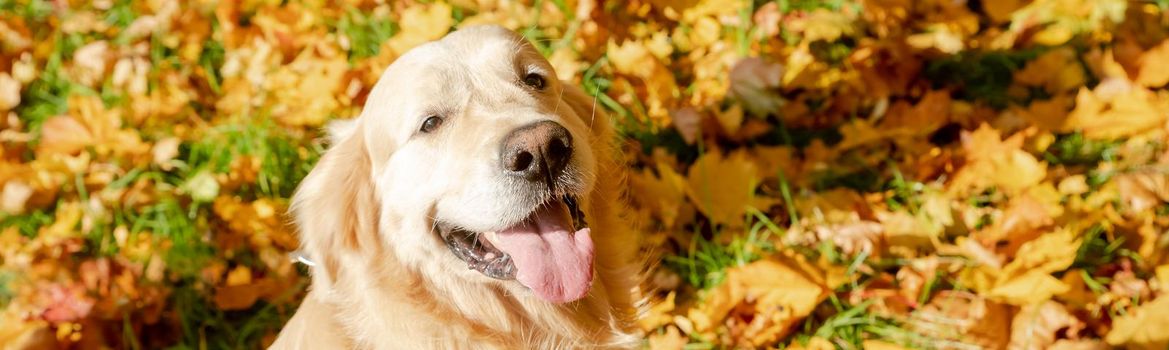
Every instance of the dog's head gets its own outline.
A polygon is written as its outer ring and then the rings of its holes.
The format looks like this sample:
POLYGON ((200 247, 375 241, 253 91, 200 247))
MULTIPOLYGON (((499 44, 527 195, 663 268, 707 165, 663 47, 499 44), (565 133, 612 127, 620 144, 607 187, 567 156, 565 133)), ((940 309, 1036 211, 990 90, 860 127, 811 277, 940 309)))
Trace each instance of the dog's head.
POLYGON ((546 301, 560 303, 576 300, 587 294, 593 277, 593 243, 587 222, 588 206, 597 176, 597 155, 606 144, 607 122, 594 112, 593 101, 576 88, 558 81, 551 65, 531 44, 511 31, 493 25, 462 29, 438 41, 419 46, 397 59, 377 82, 359 119, 331 128, 334 144, 302 184, 292 203, 305 251, 326 266, 315 273, 329 279, 342 264, 336 256, 347 251, 389 249, 398 262, 410 268, 456 276, 471 283, 496 283, 519 291, 527 289, 546 301))

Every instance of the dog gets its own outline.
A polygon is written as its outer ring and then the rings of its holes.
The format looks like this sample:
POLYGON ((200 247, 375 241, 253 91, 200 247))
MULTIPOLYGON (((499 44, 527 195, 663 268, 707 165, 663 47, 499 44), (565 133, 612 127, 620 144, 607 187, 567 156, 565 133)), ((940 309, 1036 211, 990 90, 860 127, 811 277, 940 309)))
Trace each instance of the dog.
POLYGON ((584 91, 557 79, 552 66, 527 40, 500 26, 476 26, 461 29, 407 52, 390 65, 373 88, 359 117, 328 128, 331 146, 299 186, 289 209, 299 232, 303 253, 311 263, 311 286, 305 300, 272 345, 272 349, 558 349, 627 348, 639 344, 633 329, 639 303, 637 239, 622 216, 622 164, 618 163, 611 122, 584 91))

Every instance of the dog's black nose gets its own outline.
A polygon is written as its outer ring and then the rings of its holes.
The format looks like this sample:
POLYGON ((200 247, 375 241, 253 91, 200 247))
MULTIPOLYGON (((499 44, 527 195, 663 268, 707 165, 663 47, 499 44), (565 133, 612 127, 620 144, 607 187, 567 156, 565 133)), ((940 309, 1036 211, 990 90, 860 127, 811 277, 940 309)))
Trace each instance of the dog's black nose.
POLYGON ((570 161, 572 153, 572 139, 568 130, 558 123, 549 120, 545 120, 526 125, 511 131, 503 140, 501 152, 502 167, 505 173, 532 181, 550 181, 558 177, 570 161))

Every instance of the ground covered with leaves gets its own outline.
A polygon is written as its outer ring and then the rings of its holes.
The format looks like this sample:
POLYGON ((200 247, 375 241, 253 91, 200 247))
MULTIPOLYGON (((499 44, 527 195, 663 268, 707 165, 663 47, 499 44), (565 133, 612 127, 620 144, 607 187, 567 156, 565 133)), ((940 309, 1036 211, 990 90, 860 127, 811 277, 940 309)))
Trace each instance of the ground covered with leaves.
POLYGON ((354 117, 383 69, 406 50, 463 26, 492 22, 520 31, 548 56, 562 78, 582 87, 615 117, 627 150, 629 199, 651 261, 646 286, 654 302, 640 322, 650 349, 750 348, 1165 349, 1169 344, 1169 69, 1169 1, 1077 0, 752 0, 594 0, 310 1, 0 0, 0 346, 155 348, 247 348, 266 345, 293 311, 307 284, 304 269, 288 259, 298 243, 285 215, 289 196, 322 151, 319 129, 329 119, 354 117))

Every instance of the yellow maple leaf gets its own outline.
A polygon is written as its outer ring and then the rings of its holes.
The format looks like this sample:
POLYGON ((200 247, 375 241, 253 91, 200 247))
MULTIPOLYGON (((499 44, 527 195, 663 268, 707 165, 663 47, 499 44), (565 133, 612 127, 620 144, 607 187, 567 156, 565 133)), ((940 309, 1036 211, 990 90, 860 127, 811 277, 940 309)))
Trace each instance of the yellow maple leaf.
POLYGON ((1064 129, 1066 118, 1072 108, 1072 100, 1068 94, 1061 94, 1047 100, 1039 100, 1033 101, 1026 107, 1011 106, 1013 112, 1018 114, 1021 118, 1042 129, 1048 131, 1058 131, 1064 129))
POLYGON ((680 93, 673 74, 669 70, 653 53, 644 41, 629 40, 618 44, 611 39, 607 45, 607 56, 617 72, 630 77, 640 79, 642 87, 645 92, 644 98, 649 110, 648 114, 655 121, 664 120, 667 116, 666 106, 680 93))
POLYGON ((1047 52, 1025 65, 1023 69, 1015 72, 1013 81, 1030 86, 1043 86, 1048 93, 1057 93, 1083 86, 1086 80, 1084 69, 1077 58, 1077 54, 1073 49, 1065 47, 1047 52))
POLYGON ((1113 327, 1104 338, 1111 346, 1123 346, 1129 349, 1165 349, 1169 344, 1169 319, 1169 296, 1162 296, 1128 311, 1128 313, 1113 320, 1113 327))
POLYGON ((1009 304, 1023 306, 1048 300, 1053 296, 1067 292, 1069 287, 1059 280, 1047 273, 1039 271, 1030 271, 1023 274, 1001 282, 986 293, 987 297, 1009 304))
POLYGON ((630 174, 631 199, 638 207, 649 210, 651 215, 659 220, 667 227, 673 227, 685 196, 686 179, 677 173, 668 164, 660 163, 656 166, 657 176, 647 169, 630 174))
POLYGON ((845 35, 849 35, 853 34, 855 30, 853 21, 845 12, 833 11, 823 8, 817 8, 803 17, 796 18, 787 23, 787 28, 795 32, 803 34, 803 40, 809 42, 822 41, 820 40, 831 42, 836 40, 845 35))
POLYGON ((1157 46, 1145 52, 1140 56, 1139 61, 1141 66, 1135 82, 1141 85, 1148 87, 1160 87, 1169 84, 1169 65, 1165 64, 1169 61, 1169 40, 1164 40, 1157 46))
POLYGON ((1051 273, 1065 270, 1073 263, 1081 241, 1070 229, 1062 228, 1051 233, 1045 234, 1034 240, 1023 244, 1016 254, 1017 258, 1009 263, 1000 271, 990 273, 996 276, 993 284, 986 291, 989 298, 1014 305, 1026 305, 1046 301, 1056 295, 1067 293, 1070 287, 1062 281, 1052 276, 1051 273))
POLYGON ((1111 139, 1136 135, 1162 127, 1169 116, 1169 96, 1163 92, 1157 93, 1118 79, 1107 79, 1093 90, 1082 88, 1076 98, 1076 107, 1068 117, 1066 127, 1075 130, 1082 131, 1085 137, 1096 139, 1111 139))
POLYGON ((762 260, 729 270, 723 283, 709 291, 703 303, 688 314, 698 332, 709 332, 719 325, 747 322, 740 337, 741 341, 756 347, 772 342, 785 335, 801 320, 808 315, 830 292, 823 284, 824 277, 822 272, 799 264, 788 258, 778 257, 762 260), (749 321, 734 319, 724 321, 732 310, 744 303, 756 313, 749 321))
POLYGON ((1053 232, 1045 234, 1031 241, 1024 243, 1016 254, 1016 258, 1003 268, 1003 277, 1009 278, 1034 271, 1038 271, 1047 274, 1067 269, 1074 261, 1082 241, 1070 228, 1060 228, 1053 232))
POLYGON ((987 125, 984 125, 972 133, 964 133, 962 139, 963 147, 970 160, 958 173, 950 184, 951 190, 963 191, 971 189, 982 189, 993 186, 1012 194, 1021 192, 1041 182, 1047 175, 1047 165, 1022 149, 1023 135, 1018 134, 1001 141, 999 131, 987 125))
POLYGON ((703 154, 689 169, 686 193, 689 199, 715 224, 731 225, 742 224, 742 218, 750 207, 765 209, 761 204, 767 205, 767 201, 758 201, 755 197, 755 189, 758 183, 756 165, 749 160, 744 153, 738 152, 725 157, 718 150, 703 154))

